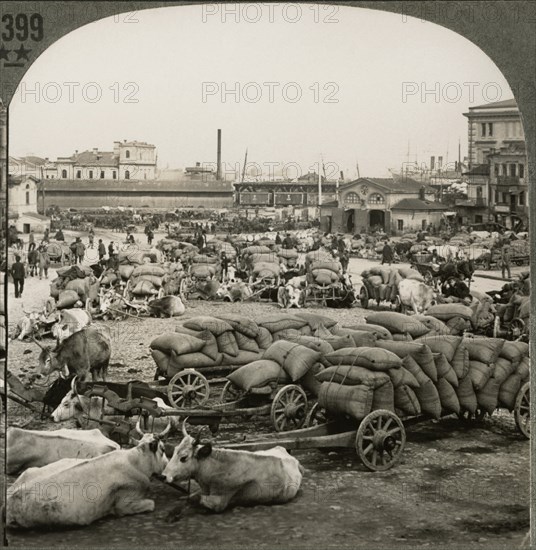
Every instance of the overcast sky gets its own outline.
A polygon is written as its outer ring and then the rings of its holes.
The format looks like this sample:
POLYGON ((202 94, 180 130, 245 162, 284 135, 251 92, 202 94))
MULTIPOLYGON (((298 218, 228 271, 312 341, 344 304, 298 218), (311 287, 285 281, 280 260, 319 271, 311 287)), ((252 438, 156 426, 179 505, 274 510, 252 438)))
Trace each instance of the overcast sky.
MULTIPOLYGON (((249 161, 260 165, 296 163, 303 174, 323 157, 331 176, 339 169, 348 177, 356 177, 356 160, 362 176, 387 176, 389 168, 399 169, 407 159, 409 141, 410 161, 427 162, 432 154, 457 161, 459 138, 463 156, 467 154, 467 119, 461 115, 471 106, 513 97, 508 84, 492 61, 475 45, 451 31, 428 22, 379 11, 345 7, 277 4, 273 5, 238 5, 236 16, 217 5, 177 7, 146 10, 125 16, 100 20, 71 33, 52 45, 29 69, 10 106, 10 155, 34 154, 52 159, 88 149, 112 150, 114 140, 140 140, 157 146, 159 168, 183 167, 216 161, 216 131, 221 127, 223 136, 222 158, 228 171, 243 160, 246 147, 249 161)), ((294 177, 298 169, 288 167, 287 176, 294 177)))

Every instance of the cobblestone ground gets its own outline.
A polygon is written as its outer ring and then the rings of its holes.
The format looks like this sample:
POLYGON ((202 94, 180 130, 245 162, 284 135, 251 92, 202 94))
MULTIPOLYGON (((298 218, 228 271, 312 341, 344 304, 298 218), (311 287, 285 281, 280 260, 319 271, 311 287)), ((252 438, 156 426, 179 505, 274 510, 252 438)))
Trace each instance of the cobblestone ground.
MULTIPOLYGON (((385 473, 371 473, 361 465, 354 449, 293 451, 306 469, 301 490, 295 500, 285 505, 271 506, 237 507, 218 515, 186 507, 177 523, 168 523, 168 513, 186 501, 182 493, 158 481, 152 481, 150 493, 156 504, 154 513, 120 518, 105 518, 85 528, 49 531, 8 531, 9 546, 46 547, 58 546, 79 547, 159 546, 235 548, 257 546, 261 547, 330 548, 452 547, 471 548, 512 548, 519 545, 529 527, 529 443, 518 434, 511 414, 502 411, 478 424, 465 424, 452 417, 408 428, 407 442, 401 463, 385 473)), ((154 366, 147 349, 152 339, 175 324, 173 320, 130 320, 111 323, 113 352, 109 378, 117 381, 153 379, 154 366)), ((191 302, 187 316, 214 314, 225 310, 256 318, 278 309, 273 304, 227 304, 191 302)), ((10 284, 10 325, 22 314, 22 303, 26 310, 41 306, 48 294, 48 280, 29 279, 23 300, 14 301, 10 284)), ((24 380, 36 370, 38 347, 30 342, 13 342, 10 348, 10 368, 24 380)), ((215 443, 246 435, 272 432, 266 417, 223 423, 215 443)), ((8 423, 35 429, 55 429, 59 427, 10 401, 8 423)), ((345 324, 356 323, 367 314, 364 309, 328 310, 318 309, 345 324)), ((474 286, 483 291, 503 285, 499 280, 477 278, 474 286)), ((363 268, 376 262, 352 259, 351 267, 356 283, 363 268)))

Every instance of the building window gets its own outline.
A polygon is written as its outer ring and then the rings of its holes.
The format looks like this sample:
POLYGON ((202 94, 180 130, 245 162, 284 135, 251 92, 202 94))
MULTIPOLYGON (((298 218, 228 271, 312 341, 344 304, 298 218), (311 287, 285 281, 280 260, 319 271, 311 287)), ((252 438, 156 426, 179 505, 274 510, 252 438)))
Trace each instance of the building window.
POLYGON ((503 164, 501 165, 502 169, 502 175, 505 176, 507 175, 507 165, 505 164, 503 164))
POLYGON ((499 166, 500 165, 496 164, 494 166, 494 172, 495 176, 499 176, 499 166))
POLYGON ((516 164, 510 164, 510 176, 516 176, 516 164))
POLYGON ((360 200, 356 192, 349 192, 345 197, 345 202, 351 204, 355 204, 360 202, 360 200))
POLYGON ((28 191, 26 191, 26 205, 29 205, 30 203, 30 192, 28 191))
POLYGON ((76 178, 79 179, 81 179, 81 170, 77 170, 76 174, 76 178))
POLYGON ((112 178, 115 179, 116 179, 116 173, 115 169, 112 173, 112 178))
POLYGON ((524 178, 524 164, 519 164, 519 176, 520 178, 524 178))
POLYGON ((483 191, 481 186, 479 186, 476 188, 477 194, 477 198, 482 198, 482 195, 483 191))
POLYGON ((130 158, 130 151, 128 150, 126 150, 125 154, 126 158, 130 158))
POLYGON ((384 196, 378 193, 375 193, 371 194, 368 200, 369 204, 376 205, 381 205, 385 204, 385 200, 384 196))
POLYGON ((130 173, 127 169, 125 172, 125 179, 128 179, 126 180, 130 179, 130 173))
POLYGON ((67 170, 63 169, 61 173, 61 177, 64 179, 68 178, 67 177, 67 170))
POLYGON ((89 172, 89 179, 93 179, 93 172, 91 169, 89 172))
POLYGON ((423 219, 421 223, 422 230, 426 230, 427 226, 427 220, 425 219, 423 219))
POLYGON ((519 195, 519 204, 520 206, 524 206, 525 204, 525 194, 524 192, 520 192, 519 195))
POLYGON ((497 203, 499 202, 499 194, 498 190, 495 190, 494 197, 494 202, 497 203))
POLYGON ((503 192, 502 195, 502 201, 503 203, 507 203, 508 201, 508 193, 503 192))
POLYGON ((105 177, 105 172, 101 170, 100 173, 100 179, 104 179, 105 177))
POLYGON ((398 219, 397 222, 397 229, 398 231, 402 231, 404 228, 404 223, 402 219, 398 219))
POLYGON ((488 123, 488 136, 493 136, 493 125, 492 123, 488 123))
POLYGON ((482 123, 481 126, 481 136, 484 137, 486 136, 486 123, 482 123))

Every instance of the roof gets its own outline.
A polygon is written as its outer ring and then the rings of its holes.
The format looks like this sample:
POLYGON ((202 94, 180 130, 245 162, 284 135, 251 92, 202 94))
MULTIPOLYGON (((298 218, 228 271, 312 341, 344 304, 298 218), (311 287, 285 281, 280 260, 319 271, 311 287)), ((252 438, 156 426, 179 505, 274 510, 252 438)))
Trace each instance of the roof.
POLYGON ((134 140, 133 141, 129 141, 119 142, 121 146, 141 146, 155 148, 155 145, 151 144, 149 144, 146 142, 142 142, 134 140))
POLYGON ((50 221, 50 218, 41 214, 34 212, 21 212, 19 218, 25 217, 29 217, 44 221, 50 221))
POLYGON ((30 179, 37 183, 41 181, 40 179, 32 175, 16 176, 9 174, 8 175, 8 185, 18 185, 27 180, 30 179))
POLYGON ((341 185, 341 189, 346 189, 352 186, 364 183, 369 183, 377 186, 389 192, 404 193, 404 192, 411 193, 417 192, 424 188, 426 192, 434 193, 434 190, 430 186, 407 177, 403 176, 396 176, 398 177, 386 178, 360 178, 349 183, 341 185))
POLYGON ((419 199, 411 198, 403 199, 391 207, 391 210, 410 210, 433 211, 447 211, 450 207, 437 202, 433 202, 419 199))
POLYGON ((517 108, 517 104, 516 99, 513 98, 509 99, 480 105, 468 108, 471 110, 478 109, 501 108, 517 108))
POLYGON ((45 181, 45 192, 66 192, 123 193, 133 192, 136 193, 145 193, 149 194, 154 193, 186 192, 209 193, 233 193, 232 183, 228 182, 215 182, 217 181, 206 182, 199 180, 166 181, 158 180, 120 180, 98 179, 89 180, 81 179, 67 180, 49 179, 45 181))
POLYGON ((84 152, 73 155, 69 158, 79 165, 109 166, 118 166, 118 157, 112 152, 97 151, 97 154, 92 151, 84 151, 84 152))
POLYGON ((471 175, 475 176, 476 175, 487 176, 491 173, 490 172, 489 164, 480 164, 475 166, 468 171, 463 173, 463 175, 471 175))

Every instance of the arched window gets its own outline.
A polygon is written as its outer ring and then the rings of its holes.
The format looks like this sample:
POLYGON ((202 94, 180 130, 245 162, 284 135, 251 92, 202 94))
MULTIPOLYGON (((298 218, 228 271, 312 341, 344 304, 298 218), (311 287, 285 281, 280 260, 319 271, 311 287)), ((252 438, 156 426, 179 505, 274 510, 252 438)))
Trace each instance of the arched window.
POLYGON ((128 179, 126 180, 130 179, 130 174, 129 170, 126 170, 125 173, 125 179, 128 179))
POLYGON ((356 192, 349 192, 345 197, 345 202, 351 204, 356 204, 360 202, 360 200, 356 192))
POLYGON ((385 200, 384 196, 378 193, 374 193, 370 195, 368 200, 369 204, 376 205, 381 205, 385 204, 385 200))
POLYGON ((64 179, 68 178, 67 177, 67 170, 65 169, 63 169, 61 175, 62 173, 61 177, 64 179))
POLYGON ((128 150, 126 150, 125 154, 126 158, 130 158, 130 151, 128 150))

